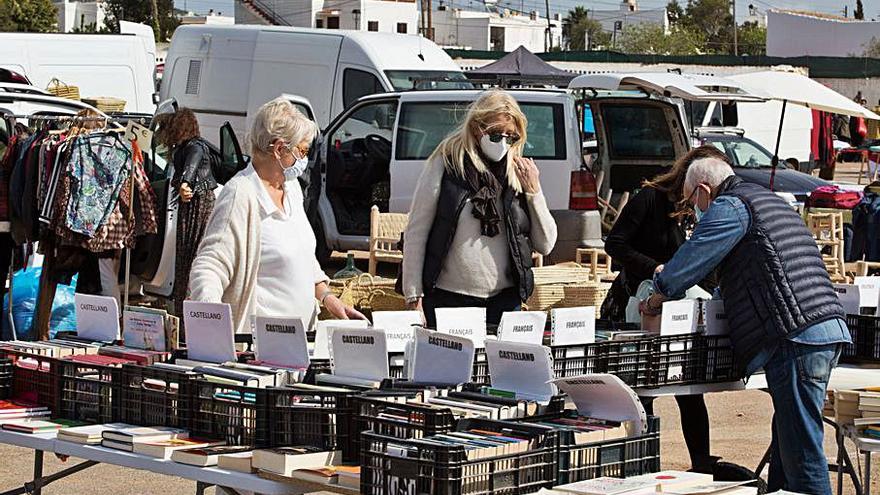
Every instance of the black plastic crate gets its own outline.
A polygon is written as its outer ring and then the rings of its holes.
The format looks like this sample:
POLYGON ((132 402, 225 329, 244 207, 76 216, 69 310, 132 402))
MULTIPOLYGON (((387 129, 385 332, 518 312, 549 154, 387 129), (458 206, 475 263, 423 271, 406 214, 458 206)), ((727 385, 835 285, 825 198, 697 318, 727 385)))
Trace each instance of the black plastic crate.
POLYGON ((332 370, 329 359, 311 359, 310 364, 303 379, 303 383, 312 385, 316 385, 315 377, 320 374, 331 374, 332 370))
POLYGON ((435 446, 415 440, 402 440, 368 431, 363 433, 363 461, 361 469, 361 493, 372 495, 396 494, 469 495, 514 495, 531 493, 553 486, 556 480, 557 434, 552 429, 535 425, 476 419, 464 419, 459 422, 456 431, 478 429, 497 432, 531 440, 532 448, 526 452, 468 461, 464 447, 458 446, 435 446), (399 447, 406 449, 405 454, 399 447))
POLYGON ((600 372, 602 371, 602 351, 604 347, 602 344, 595 343, 593 344, 585 344, 553 346, 551 348, 553 360, 553 370, 556 378, 560 378, 576 376, 600 372))
POLYGON ((705 372, 704 382, 708 383, 725 382, 738 380, 742 378, 737 370, 732 343, 729 336, 701 336, 705 349, 705 372))
POLYGON ((121 405, 121 395, 120 391, 121 377, 121 366, 105 365, 81 362, 61 358, 57 363, 59 392, 57 416, 66 419, 98 424, 113 422, 118 418, 118 409, 121 405))
POLYGON ((653 339, 649 338, 614 341, 602 341, 599 351, 601 358, 600 372, 614 374, 630 387, 642 387, 651 385, 651 363, 653 339))
POLYGON ((841 354, 841 360, 849 362, 876 362, 880 361, 880 317, 867 315, 847 315, 846 320, 852 339, 852 345, 845 346, 841 354))
POLYGON ((270 443, 275 446, 305 445, 312 446, 325 450, 343 450, 343 462, 357 462, 358 454, 353 443, 353 431, 352 424, 357 391, 342 392, 310 391, 279 387, 268 388, 269 397, 270 443))
POLYGON ((128 424, 144 426, 161 425, 190 430, 193 417, 194 380, 203 377, 198 373, 177 371, 137 365, 128 364, 123 366, 120 375, 119 392, 121 396, 121 402, 118 410, 118 420, 128 424))
MULTIPOLYGON (((648 416, 648 432, 638 436, 577 445, 573 432, 559 429, 558 466, 558 475, 557 484, 565 484, 604 476, 622 478, 660 471, 660 418, 656 416, 648 416)), ((527 421, 553 419, 565 417, 578 418, 577 411, 567 410, 561 413, 544 415, 527 421)))
POLYGON ((658 386, 667 385, 681 385, 705 382, 707 349, 705 342, 699 334, 681 335, 657 337, 652 338, 651 368, 651 375, 650 384, 658 386))
POLYGON ((10 398, 12 394, 13 378, 13 364, 11 359, 7 358, 0 358, 0 400, 5 400, 10 398))
POLYGON ((205 380, 198 379, 193 382, 194 391, 193 402, 192 435, 196 437, 223 440, 229 445, 251 446, 258 448, 271 446, 269 431, 269 389, 234 385, 219 384, 205 380))
POLYGON ((16 400, 49 408, 54 414, 58 408, 58 384, 57 359, 13 350, 3 349, 0 354, 12 361, 12 385, 11 398, 16 400))

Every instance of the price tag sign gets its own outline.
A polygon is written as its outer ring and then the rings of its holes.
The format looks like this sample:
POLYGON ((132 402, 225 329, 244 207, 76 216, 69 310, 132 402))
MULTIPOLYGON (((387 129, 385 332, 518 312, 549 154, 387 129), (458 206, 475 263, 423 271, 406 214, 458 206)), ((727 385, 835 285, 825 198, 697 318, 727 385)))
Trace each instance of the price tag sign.
POLYGON ((421 326, 422 322, 421 314, 417 311, 378 311, 373 313, 373 328, 385 331, 388 348, 388 352, 405 352, 407 344, 413 340, 415 326, 421 326))
POLYGON ((853 284, 834 284, 834 289, 838 296, 846 314, 858 315, 860 312, 861 301, 860 286, 853 284))
POLYGON ((387 378, 389 374, 389 367, 385 332, 373 329, 357 329, 333 328, 330 335, 331 351, 331 364, 334 375, 353 378, 378 381, 387 378))
POLYGON ((589 344, 595 342, 595 331, 596 311, 595 307, 582 307, 578 308, 560 308, 551 310, 551 345, 566 345, 589 344))
POLYGON ((143 151, 150 150, 153 134, 148 128, 135 122, 130 120, 127 125, 125 131, 125 138, 129 141, 137 142, 139 148, 143 151))
POLYGON ((255 338, 256 356, 258 360, 276 365, 297 368, 307 368, 310 364, 304 323, 302 318, 274 318, 257 316, 255 320, 255 338))
POLYGON ((436 308, 435 313, 437 329, 438 332, 454 336, 466 337, 472 340, 476 348, 484 348, 487 333, 486 322, 486 308, 468 308, 436 308))
POLYGON ((705 303, 706 312, 705 315, 705 334, 709 336, 720 336, 729 334, 729 328, 726 313, 724 306, 723 301, 719 300, 710 300, 705 303))
POLYGON ((234 342, 234 333, 231 308, 228 304, 184 301, 184 317, 186 333, 187 356, 190 360, 220 363, 236 360, 234 342))
POLYGON ((114 297, 95 296, 76 293, 75 298, 77 336, 96 341, 112 341, 120 338, 119 310, 117 301, 114 297))
POLYGON ((675 301, 667 301, 663 303, 662 310, 660 333, 662 336, 679 335, 694 333, 697 331, 697 301, 690 299, 675 301))
POLYGON ((538 345, 542 344, 547 315, 542 311, 512 311, 503 313, 499 326, 498 339, 504 341, 511 342, 528 343, 538 345))

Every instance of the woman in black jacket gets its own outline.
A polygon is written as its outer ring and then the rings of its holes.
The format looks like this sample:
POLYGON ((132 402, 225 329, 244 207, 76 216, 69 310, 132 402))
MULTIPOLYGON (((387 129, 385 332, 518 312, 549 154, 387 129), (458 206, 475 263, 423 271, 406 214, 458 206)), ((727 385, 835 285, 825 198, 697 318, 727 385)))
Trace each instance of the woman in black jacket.
MULTIPOLYGON (((669 172, 643 184, 643 188, 626 204, 605 242, 605 250, 622 269, 608 296, 609 300, 603 306, 603 317, 618 321, 625 319, 623 313, 629 297, 635 295, 640 283, 645 280, 652 280, 656 268, 671 259, 686 237, 682 221, 691 211, 683 205, 683 186, 687 170, 691 163, 702 158, 716 157, 726 160, 725 156, 715 148, 704 146, 691 151, 676 162, 669 172)), ((710 472, 717 458, 710 455, 710 442, 708 412, 702 395, 675 396, 680 409, 682 430, 694 471, 710 472)), ((644 398, 643 403, 648 414, 653 414, 653 398, 644 398)), ((713 289, 711 282, 705 282, 700 285, 709 290, 713 289)))
POLYGON ((182 316, 183 302, 187 297, 190 270, 205 231, 208 220, 213 210, 215 199, 214 190, 217 186, 211 167, 211 145, 201 138, 198 122, 195 115, 190 109, 180 108, 168 119, 167 126, 161 133, 166 145, 170 148, 174 172, 171 185, 179 191, 179 201, 176 240, 175 278, 172 296, 177 314, 182 316))

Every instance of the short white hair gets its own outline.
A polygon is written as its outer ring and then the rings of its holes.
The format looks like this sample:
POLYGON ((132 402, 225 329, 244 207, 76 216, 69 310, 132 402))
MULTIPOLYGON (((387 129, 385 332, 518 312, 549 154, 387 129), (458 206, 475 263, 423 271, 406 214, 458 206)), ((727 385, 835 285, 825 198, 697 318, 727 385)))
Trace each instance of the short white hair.
POLYGON ((734 171, 729 164, 718 158, 709 157, 698 159, 691 163, 686 174, 683 192, 687 195, 691 194, 698 184, 706 184, 712 188, 716 187, 729 177, 734 175, 734 171))
POLYGON ((267 152, 276 140, 280 140, 290 145, 297 145, 303 141, 312 141, 318 133, 317 124, 309 119, 286 99, 279 97, 262 105, 254 117, 248 140, 252 154, 258 151, 267 152))

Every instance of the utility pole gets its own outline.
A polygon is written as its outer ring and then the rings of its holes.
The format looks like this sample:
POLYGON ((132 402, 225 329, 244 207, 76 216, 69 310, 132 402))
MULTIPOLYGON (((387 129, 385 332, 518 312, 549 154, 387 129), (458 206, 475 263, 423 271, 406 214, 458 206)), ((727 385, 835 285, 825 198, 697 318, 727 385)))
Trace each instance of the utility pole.
POLYGON ((427 0, 428 10, 428 39, 434 42, 434 34, 432 18, 432 0, 427 0))
POLYGON ((550 13, 549 4, 549 0, 545 0, 546 16, 548 24, 547 29, 547 35, 545 39, 545 52, 549 52, 552 47, 552 34, 550 13))
POLYGON ((733 27, 733 37, 734 55, 738 57, 738 32, 736 16, 736 0, 731 0, 732 5, 733 27))
POLYGON ((158 5, 158 0, 151 0, 151 4, 153 23, 153 29, 157 40, 163 40, 162 35, 160 31, 159 14, 158 5))

